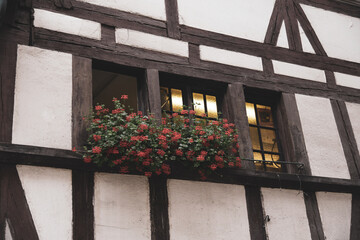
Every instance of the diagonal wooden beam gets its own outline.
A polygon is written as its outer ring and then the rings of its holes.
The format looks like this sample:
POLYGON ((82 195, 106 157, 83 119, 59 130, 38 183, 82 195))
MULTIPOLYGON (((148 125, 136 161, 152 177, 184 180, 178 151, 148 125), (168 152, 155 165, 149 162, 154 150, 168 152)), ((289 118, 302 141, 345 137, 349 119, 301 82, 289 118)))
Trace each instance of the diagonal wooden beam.
POLYGON ((286 30, 289 47, 291 50, 302 51, 302 46, 301 41, 300 34, 297 21, 295 14, 295 9, 294 5, 293 0, 282 0, 282 9, 283 11, 286 30))
POLYGON ((281 25, 284 19, 283 14, 283 13, 281 10, 281 0, 277 0, 275 3, 274 7, 269 23, 265 37, 264 42, 272 45, 276 45, 280 31, 281 25))

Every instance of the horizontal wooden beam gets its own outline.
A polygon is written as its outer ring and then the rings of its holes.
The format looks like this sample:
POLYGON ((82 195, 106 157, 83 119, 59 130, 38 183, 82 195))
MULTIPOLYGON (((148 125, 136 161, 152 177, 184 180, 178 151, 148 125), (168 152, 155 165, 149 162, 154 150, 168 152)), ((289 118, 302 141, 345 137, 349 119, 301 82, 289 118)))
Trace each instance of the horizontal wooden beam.
MULTIPOLYGON (((292 189, 304 191, 318 191, 341 192, 351 193, 360 191, 360 180, 356 180, 332 178, 293 174, 266 172, 261 172, 249 169, 240 169, 236 170, 229 170, 225 171, 218 176, 211 177, 208 181, 222 183, 245 185, 263 187, 292 189)), ((19 164, 51 167, 73 169, 81 169, 89 171, 106 172, 118 172, 118 170, 111 168, 99 168, 94 165, 83 163, 82 159, 80 154, 71 151, 46 148, 2 143, 0 146, 0 163, 7 164, 19 164)), ((198 175, 176 165, 172 169, 172 173, 169 178, 188 180, 200 180, 198 175)))

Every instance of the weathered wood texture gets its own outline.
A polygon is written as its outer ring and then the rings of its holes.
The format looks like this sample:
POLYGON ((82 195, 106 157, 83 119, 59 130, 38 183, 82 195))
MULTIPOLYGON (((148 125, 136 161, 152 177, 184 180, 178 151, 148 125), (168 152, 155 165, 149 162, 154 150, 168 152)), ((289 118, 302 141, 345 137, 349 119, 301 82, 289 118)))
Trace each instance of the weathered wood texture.
POLYGON ((72 184, 73 206, 73 239, 92 240, 94 239, 94 208, 93 204, 94 186, 94 173, 84 170, 72 170, 72 184))
POLYGON ((177 0, 165 0, 166 11, 166 15, 167 23, 166 21, 167 28, 167 32, 169 37, 177 39, 180 39, 181 37, 179 22, 178 17, 179 19, 178 12, 177 0))
POLYGON ((31 239, 35 240, 39 239, 32 217, 25 195, 24 191, 22 187, 21 182, 18 175, 17 170, 15 165, 8 165, 0 164, 0 223, 3 227, 5 223, 5 216, 10 223, 14 235, 13 238, 23 240, 31 239))
MULTIPOLYGON (((243 83, 251 87, 258 87, 277 91, 292 92, 314 95, 355 102, 360 102, 360 91, 358 90, 339 86, 335 89, 329 88, 327 84, 279 75, 269 76, 265 76, 262 72, 214 63, 201 61, 200 63, 190 65, 188 59, 143 49, 138 49, 128 46, 118 45, 114 48, 104 45, 98 41, 90 40, 66 34, 58 33, 42 29, 35 29, 35 45, 44 48, 68 52, 88 58, 93 58, 109 62, 123 65, 131 67, 158 69, 160 71, 187 76, 230 83, 237 82, 243 83)), ((289 51, 283 48, 281 51, 289 51)), ((304 54, 299 52, 295 52, 297 54, 304 54)), ((323 57, 321 56, 310 55, 317 57, 323 57)), ((295 51, 290 51, 291 55, 295 51)))
POLYGON ((284 19, 283 12, 282 10, 281 12, 282 2, 284 0, 277 0, 275 3, 274 7, 269 23, 265 37, 264 43, 267 43, 272 45, 276 45, 280 31, 281 26, 284 19))
POLYGON ((168 201, 167 182, 167 178, 160 176, 160 177, 156 176, 149 179, 150 195, 150 207, 151 229, 151 240, 157 240, 159 239, 164 240, 169 240, 170 238, 169 222, 168 209, 168 201))
POLYGON ((114 47, 116 46, 115 33, 115 27, 102 24, 101 27, 101 41, 102 41, 104 45, 114 47))
POLYGON ((200 52, 199 45, 193 44, 189 44, 189 63, 192 64, 196 64, 200 63, 201 59, 200 61, 200 52))
POLYGON ((320 8, 327 10, 336 12, 344 14, 355 17, 360 17, 360 5, 358 1, 354 1, 348 0, 349 1, 339 0, 295 0, 296 2, 305 4, 320 8), (344 2, 346 1, 347 3, 344 2))
POLYGON ((16 65, 17 53, 17 44, 13 43, 0 41, 0 104, 0 142, 11 142, 12 136, 12 130, 13 114, 14 102, 15 80, 16 65))
MULTIPOLYGON (((228 118, 232 122, 234 123, 239 133, 239 143, 240 147, 239 151, 242 158, 253 159, 253 154, 251 141, 248 120, 246 112, 246 108, 244 103, 245 101, 245 97, 243 89, 243 85, 238 83, 232 83, 234 84, 229 84, 224 98, 224 117, 228 118)), ((254 162, 244 161, 243 160, 242 164, 244 168, 249 169, 255 169, 254 162)))
POLYGON ((91 59, 84 58, 76 56, 73 56, 72 62, 73 72, 73 80, 72 103, 72 146, 79 149, 85 144, 88 136, 86 129, 88 124, 85 119, 90 113, 92 106, 92 63, 91 59))
MULTIPOLYGON (((321 177, 283 173, 261 172, 257 172, 249 169, 241 169, 237 170, 229 170, 212 177, 208 181, 215 182, 265 187, 282 188, 309 191, 352 192, 360 191, 360 179, 342 179, 321 177)), ((107 172, 118 172, 118 169, 108 168, 99 168, 92 164, 85 164, 82 160, 81 155, 68 150, 51 149, 47 148, 10 144, 0 144, 0 164, 19 164, 39 166, 46 166, 60 168, 107 172)), ((197 175, 180 168, 174 168, 169 178, 189 180, 200 180, 197 175)))
POLYGON ((359 238, 360 234, 360 193, 358 192, 352 194, 352 205, 351 220, 350 239, 351 240, 356 240, 359 238))
POLYGON ((260 188, 258 187, 249 186, 245 186, 246 196, 246 201, 249 223, 251 239, 254 240, 265 240, 267 239, 264 220, 263 210, 261 196, 260 188))
POLYGON ((286 151, 284 151, 284 157, 290 161, 304 163, 304 169, 300 171, 294 166, 288 166, 288 173, 301 173, 311 175, 310 165, 306 149, 305 142, 301 125, 300 118, 296 102, 295 95, 287 93, 282 93, 277 113, 277 118, 279 127, 279 131, 281 138, 281 144, 286 151))
POLYGON ((315 192, 304 192, 304 200, 306 208, 307 216, 308 218, 311 235, 312 240, 325 240, 325 238, 321 220, 320 214, 316 197, 315 192))
POLYGON ((154 114, 155 118, 159 120, 161 119, 161 106, 160 91, 159 74, 158 70, 154 69, 147 69, 146 72, 146 80, 148 92, 149 109, 150 113, 154 114))
POLYGON ((341 101, 331 100, 331 103, 335 119, 340 137, 342 144, 350 175, 351 179, 360 179, 360 159, 359 152, 354 134, 352 130, 351 122, 347 111, 345 103, 341 101))
POLYGON ((282 0, 282 9, 284 17, 285 25, 289 47, 291 50, 302 51, 302 47, 298 25, 298 24, 295 13, 295 9, 294 5, 293 0, 282 0))

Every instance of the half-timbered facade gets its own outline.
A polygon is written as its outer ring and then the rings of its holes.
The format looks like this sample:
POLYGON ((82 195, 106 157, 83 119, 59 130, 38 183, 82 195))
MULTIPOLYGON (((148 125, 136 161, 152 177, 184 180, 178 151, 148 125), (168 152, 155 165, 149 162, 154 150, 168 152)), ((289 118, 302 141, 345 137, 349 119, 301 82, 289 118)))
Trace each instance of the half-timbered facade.
POLYGON ((0 239, 55 240, 110 240, 114 239, 139 240, 233 240, 237 239, 260 240, 331 240, 360 239, 360 39, 360 4, 358 0, 106 0, 1 0, 0 8, 0 239), (131 107, 161 118, 162 110, 171 112, 182 104, 200 103, 209 117, 214 106, 237 126, 243 168, 224 172, 221 176, 213 176, 205 181, 181 169, 174 168, 171 175, 148 178, 134 174, 122 175, 113 170, 84 163, 80 155, 71 151, 73 147, 80 149, 87 137, 85 117, 93 103, 128 93, 131 107))

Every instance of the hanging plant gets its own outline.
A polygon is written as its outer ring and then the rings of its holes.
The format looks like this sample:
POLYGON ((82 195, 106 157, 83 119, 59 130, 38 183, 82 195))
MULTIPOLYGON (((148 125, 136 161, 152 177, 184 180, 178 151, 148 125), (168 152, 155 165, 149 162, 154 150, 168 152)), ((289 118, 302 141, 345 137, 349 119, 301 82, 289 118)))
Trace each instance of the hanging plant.
POLYGON ((90 125, 88 129, 89 135, 84 155, 84 162, 89 163, 91 162, 99 166, 117 167, 121 173, 140 172, 149 177, 154 174, 158 175, 162 174, 169 175, 171 171, 171 161, 181 162, 186 168, 197 171, 203 179, 219 168, 227 168, 240 167, 238 136, 233 123, 228 123, 226 119, 207 120, 195 118, 195 112, 191 110, 186 110, 166 116, 160 123, 152 116, 145 116, 140 112, 127 113, 123 101, 127 100, 127 95, 123 95, 120 100, 113 98, 114 110, 110 110, 103 105, 97 105, 89 118, 90 125))

